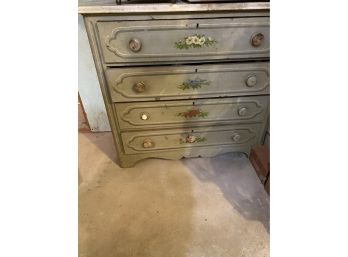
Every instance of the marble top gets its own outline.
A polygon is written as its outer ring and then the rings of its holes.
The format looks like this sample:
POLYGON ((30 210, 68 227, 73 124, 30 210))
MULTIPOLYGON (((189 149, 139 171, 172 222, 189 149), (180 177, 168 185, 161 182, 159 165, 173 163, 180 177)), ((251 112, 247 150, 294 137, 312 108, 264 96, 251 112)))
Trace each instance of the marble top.
POLYGON ((114 14, 137 13, 164 13, 187 12, 217 11, 269 11, 270 7, 270 2, 246 2, 224 3, 196 3, 192 4, 184 2, 178 2, 174 4, 170 3, 127 4, 127 3, 120 5, 116 5, 115 0, 79 0, 79 4, 78 11, 81 14, 114 14))

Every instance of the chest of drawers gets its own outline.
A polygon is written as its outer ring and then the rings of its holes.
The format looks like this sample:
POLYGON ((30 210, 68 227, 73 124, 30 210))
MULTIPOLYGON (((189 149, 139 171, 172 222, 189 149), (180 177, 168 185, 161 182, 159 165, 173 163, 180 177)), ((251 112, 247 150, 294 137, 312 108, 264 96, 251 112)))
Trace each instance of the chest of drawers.
MULTIPOLYGON (((201 156, 208 157, 223 153, 237 151, 249 154, 252 147, 262 142, 269 117, 269 14, 267 8, 243 8, 231 3, 226 5, 223 11, 214 10, 213 5, 201 4, 196 11, 187 12, 181 3, 182 10, 177 10, 176 5, 168 5, 168 9, 157 10, 155 5, 147 5, 143 11, 131 12, 132 6, 122 6, 130 10, 127 15, 115 6, 110 12, 100 10, 98 14, 84 13, 85 22, 104 100, 117 151, 119 166, 124 167, 131 167, 138 161, 148 158, 157 158, 176 159, 201 156)), ((216 3, 217 9, 222 8, 216 3)))

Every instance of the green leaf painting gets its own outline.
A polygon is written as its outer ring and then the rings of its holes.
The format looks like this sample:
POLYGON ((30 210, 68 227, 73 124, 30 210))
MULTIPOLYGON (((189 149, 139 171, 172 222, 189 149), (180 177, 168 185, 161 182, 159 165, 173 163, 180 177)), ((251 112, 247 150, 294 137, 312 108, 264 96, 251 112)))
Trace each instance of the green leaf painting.
POLYGON ((194 78, 196 79, 189 79, 185 80, 182 84, 178 86, 178 88, 184 90, 189 89, 193 89, 195 90, 201 88, 203 86, 208 86, 212 83, 209 81, 204 79, 198 78, 194 78))

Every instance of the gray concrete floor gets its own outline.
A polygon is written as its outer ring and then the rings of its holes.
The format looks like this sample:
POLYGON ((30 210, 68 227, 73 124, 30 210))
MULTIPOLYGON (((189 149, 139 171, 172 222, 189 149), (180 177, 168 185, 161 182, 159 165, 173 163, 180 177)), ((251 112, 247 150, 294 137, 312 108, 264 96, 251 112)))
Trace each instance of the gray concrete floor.
POLYGON ((167 160, 151 159, 139 162, 135 167, 122 169, 115 162, 116 158, 111 133, 79 133, 79 257, 86 257, 265 257, 269 256, 269 197, 263 188, 247 158, 241 154, 226 154, 211 158, 198 158, 175 161, 167 160))

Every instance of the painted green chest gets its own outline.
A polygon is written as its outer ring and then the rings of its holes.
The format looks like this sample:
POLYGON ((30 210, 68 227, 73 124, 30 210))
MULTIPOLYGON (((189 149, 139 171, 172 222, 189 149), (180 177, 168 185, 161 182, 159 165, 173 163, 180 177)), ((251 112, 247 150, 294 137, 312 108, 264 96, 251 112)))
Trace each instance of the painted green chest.
POLYGON ((212 156, 223 153, 237 151, 249 154, 251 147, 262 143, 269 116, 269 14, 267 8, 250 10, 228 3, 223 11, 217 9, 221 8, 218 4, 216 10, 207 4, 200 4, 196 11, 187 12, 182 6, 168 5, 168 9, 160 10, 153 5, 149 5, 142 11, 133 11, 131 6, 116 6, 108 11, 100 10, 98 14, 84 13, 85 22, 98 74, 99 80, 115 142, 120 166, 125 167, 133 166, 137 161, 148 158, 179 159, 185 157, 212 156), (123 8, 130 8, 128 14, 123 8))

